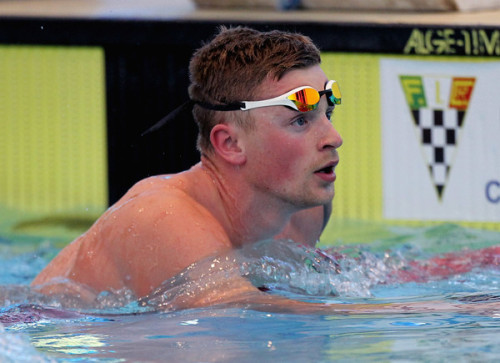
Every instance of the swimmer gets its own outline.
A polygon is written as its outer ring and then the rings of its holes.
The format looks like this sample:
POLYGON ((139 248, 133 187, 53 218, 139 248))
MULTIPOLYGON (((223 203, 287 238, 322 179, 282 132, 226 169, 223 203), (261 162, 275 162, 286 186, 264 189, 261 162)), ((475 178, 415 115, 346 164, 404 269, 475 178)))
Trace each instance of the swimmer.
POLYGON ((194 117, 199 127, 198 148, 201 155, 201 161, 188 170, 175 175, 150 177, 138 182, 115 204, 108 209, 87 232, 63 249, 33 281, 31 286, 46 294, 71 293, 91 301, 100 291, 129 289, 138 297, 142 297, 195 262, 224 253, 247 244, 270 238, 287 238, 303 244, 315 245, 331 213, 331 202, 334 195, 335 168, 339 161, 338 150, 343 140, 330 121, 334 108, 341 101, 338 86, 321 70, 319 50, 310 39, 302 35, 278 31, 260 32, 247 28, 231 28, 222 28, 213 40, 196 51, 191 60, 189 93, 194 117))
MULTIPOLYGON (((290 239, 298 243, 311 246, 316 244, 330 216, 339 155, 342 139, 332 123, 333 110, 342 103, 338 84, 322 71, 319 50, 307 36, 280 31, 262 32, 243 27, 229 28, 222 27, 214 39, 195 52, 190 63, 189 102, 182 108, 191 110, 199 128, 198 145, 201 161, 188 170, 174 175, 149 177, 137 183, 99 218, 89 230, 62 250, 32 282, 33 289, 47 295, 71 295, 91 304, 102 291, 132 291, 138 299, 145 299, 166 281, 179 275, 199 285, 196 293, 181 294, 171 299, 169 308, 176 309, 226 304, 236 304, 296 312, 395 311, 398 306, 348 305, 325 305, 300 302, 261 291, 240 275, 236 260, 229 260, 221 265, 224 272, 219 280, 203 284, 203 269, 188 270, 192 264, 228 254, 243 246, 269 239, 290 239)), ((402 312, 411 308, 401 305, 402 312)))

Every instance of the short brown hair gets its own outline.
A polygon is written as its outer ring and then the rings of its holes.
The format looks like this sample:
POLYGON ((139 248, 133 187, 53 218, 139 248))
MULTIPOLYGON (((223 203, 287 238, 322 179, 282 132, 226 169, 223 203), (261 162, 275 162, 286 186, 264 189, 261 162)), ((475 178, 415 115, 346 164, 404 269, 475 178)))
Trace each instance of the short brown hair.
MULTIPOLYGON (((211 42, 207 43, 195 52, 190 63, 190 78, 189 95, 192 100, 212 104, 224 104, 247 100, 252 100, 259 85, 268 77, 278 80, 288 71, 292 69, 303 68, 321 63, 320 52, 309 37, 299 34, 275 30, 267 32, 262 32, 246 27, 239 27, 231 28, 221 27, 218 33, 211 42)), ((198 148, 202 153, 212 150, 210 139, 210 132, 214 125, 228 119, 244 119, 240 116, 233 116, 236 111, 224 112, 224 120, 221 111, 209 110, 195 104, 193 114, 199 128, 198 143, 198 148)))

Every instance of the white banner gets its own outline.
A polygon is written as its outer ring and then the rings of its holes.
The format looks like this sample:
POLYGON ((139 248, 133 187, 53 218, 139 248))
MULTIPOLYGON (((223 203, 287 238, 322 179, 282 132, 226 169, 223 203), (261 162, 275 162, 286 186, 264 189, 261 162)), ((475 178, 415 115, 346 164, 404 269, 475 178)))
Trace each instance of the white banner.
POLYGON ((383 184, 384 217, 388 219, 500 222, 500 62, 467 63, 463 62, 440 62, 382 59, 380 63, 381 77, 383 184))

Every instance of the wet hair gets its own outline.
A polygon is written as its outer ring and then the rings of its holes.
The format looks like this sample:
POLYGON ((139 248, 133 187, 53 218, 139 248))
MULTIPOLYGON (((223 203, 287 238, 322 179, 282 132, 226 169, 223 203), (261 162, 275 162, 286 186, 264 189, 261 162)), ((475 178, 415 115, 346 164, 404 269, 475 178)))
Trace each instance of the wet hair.
MULTIPOLYGON (((239 27, 231 28, 221 27, 213 40, 203 46, 194 53, 190 63, 190 80, 189 93, 191 100, 215 105, 231 103, 246 100, 253 100, 260 85, 267 77, 278 81, 286 73, 291 70, 309 67, 320 63, 320 52, 309 37, 299 34, 275 30, 267 32, 262 32, 246 27, 239 27)), ((240 123, 242 127, 251 128, 253 124, 248 116, 240 111, 217 111, 206 109, 199 105, 194 105, 193 114, 199 128, 198 143, 198 148, 203 154, 213 150, 210 141, 210 133, 213 127, 218 123, 234 121, 240 123)))

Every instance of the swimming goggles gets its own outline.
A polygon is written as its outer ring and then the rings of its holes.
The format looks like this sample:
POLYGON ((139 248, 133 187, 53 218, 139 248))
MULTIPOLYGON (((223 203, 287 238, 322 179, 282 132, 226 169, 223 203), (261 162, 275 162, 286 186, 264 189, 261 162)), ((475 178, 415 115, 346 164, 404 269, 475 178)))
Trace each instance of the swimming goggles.
POLYGON ((228 111, 241 110, 245 111, 257 108, 272 106, 285 106, 301 112, 307 112, 317 108, 322 95, 326 95, 327 101, 330 106, 338 105, 341 104, 341 94, 338 84, 334 79, 327 82, 324 90, 319 91, 309 86, 302 86, 294 89, 282 95, 270 99, 255 101, 243 101, 229 104, 215 105, 202 102, 194 102, 197 104, 205 108, 218 111, 228 111))
POLYGON ((272 106, 284 106, 302 112, 308 112, 317 108, 322 95, 326 95, 327 101, 329 106, 341 105, 341 95, 338 83, 334 80, 329 80, 326 84, 324 90, 319 91, 309 86, 302 86, 294 89, 280 96, 265 100, 253 101, 244 101, 227 104, 212 104, 194 100, 189 100, 177 108, 141 134, 143 136, 159 129, 171 121, 177 118, 182 114, 187 113, 195 104, 207 109, 218 111, 230 111, 241 110, 245 111, 257 108, 272 106))

